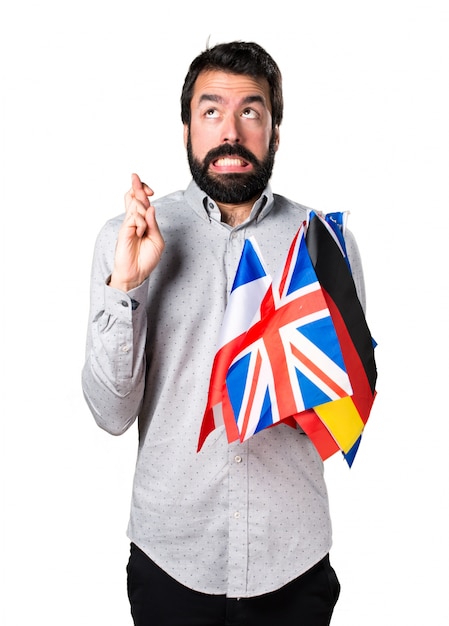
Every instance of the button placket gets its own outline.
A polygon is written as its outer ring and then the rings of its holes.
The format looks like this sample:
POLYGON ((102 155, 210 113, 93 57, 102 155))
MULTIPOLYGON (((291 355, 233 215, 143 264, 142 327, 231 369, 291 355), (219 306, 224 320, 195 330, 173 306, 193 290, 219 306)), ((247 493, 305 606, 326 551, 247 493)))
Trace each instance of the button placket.
POLYGON ((229 562, 229 579, 234 581, 236 588, 240 590, 246 588, 248 548, 248 526, 247 522, 248 514, 248 481, 246 443, 242 444, 238 442, 229 445, 229 544, 228 548, 229 562))

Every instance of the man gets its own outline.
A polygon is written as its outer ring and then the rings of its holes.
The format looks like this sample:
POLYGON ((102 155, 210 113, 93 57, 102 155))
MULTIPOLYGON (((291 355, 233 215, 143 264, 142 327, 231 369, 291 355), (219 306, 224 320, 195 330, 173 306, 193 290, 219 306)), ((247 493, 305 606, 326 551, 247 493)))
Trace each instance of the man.
MULTIPOLYGON (((271 274, 279 268, 295 233, 307 215, 307 208, 272 192, 269 183, 278 146, 283 107, 281 75, 275 61, 255 43, 233 42, 209 48, 191 63, 180 99, 185 143, 193 179, 186 191, 176 192, 151 204, 152 190, 134 174, 131 189, 125 196, 126 214, 107 223, 98 236, 93 263, 90 323, 82 385, 86 400, 99 426, 118 436, 138 419, 139 445, 128 534, 132 544, 128 570, 128 592, 135 625, 244 624, 250 626, 323 626, 329 624, 340 586, 329 560, 331 527, 322 460, 304 431, 282 424, 261 431, 244 443, 228 443, 223 426, 210 434, 200 452, 196 452, 219 330, 245 238, 254 235, 271 274)), ((347 231, 346 243, 359 298, 364 299, 361 265, 353 235, 347 231)))

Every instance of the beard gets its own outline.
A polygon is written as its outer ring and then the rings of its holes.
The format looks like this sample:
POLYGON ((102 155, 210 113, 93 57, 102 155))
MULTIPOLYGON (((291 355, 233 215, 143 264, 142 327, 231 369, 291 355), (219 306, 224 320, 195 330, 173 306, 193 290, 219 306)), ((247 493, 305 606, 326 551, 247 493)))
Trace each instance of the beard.
POLYGON ((273 170, 275 154, 275 133, 272 134, 267 154, 263 161, 259 161, 254 154, 239 144, 224 144, 209 151, 202 162, 196 159, 193 154, 190 133, 189 131, 187 146, 188 160, 192 176, 197 185, 210 197, 217 202, 229 204, 238 204, 246 202, 259 196, 267 185, 273 170), (252 164, 252 171, 248 173, 234 173, 210 174, 209 169, 210 163, 221 157, 238 156, 252 164))

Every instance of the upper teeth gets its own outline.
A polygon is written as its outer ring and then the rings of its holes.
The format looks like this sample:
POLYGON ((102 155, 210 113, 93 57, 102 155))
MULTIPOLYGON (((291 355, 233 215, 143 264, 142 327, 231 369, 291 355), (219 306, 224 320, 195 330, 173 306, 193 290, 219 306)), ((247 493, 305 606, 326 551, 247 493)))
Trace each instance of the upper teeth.
POLYGON ((217 165, 224 166, 239 166, 242 164, 241 159, 238 158, 224 157, 217 160, 217 165))

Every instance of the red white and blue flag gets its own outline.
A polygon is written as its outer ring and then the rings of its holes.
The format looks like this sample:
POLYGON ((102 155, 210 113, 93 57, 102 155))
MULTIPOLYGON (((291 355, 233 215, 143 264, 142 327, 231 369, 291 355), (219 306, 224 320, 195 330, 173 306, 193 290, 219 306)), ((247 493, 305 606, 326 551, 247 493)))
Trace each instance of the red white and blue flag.
POLYGON ((307 251, 304 235, 304 227, 301 226, 292 243, 281 273, 267 291, 260 305, 258 319, 254 320, 240 344, 238 353, 233 360, 226 377, 226 386, 241 441, 245 440, 262 429, 282 421, 312 407, 350 395, 352 389, 331 317, 307 251))

